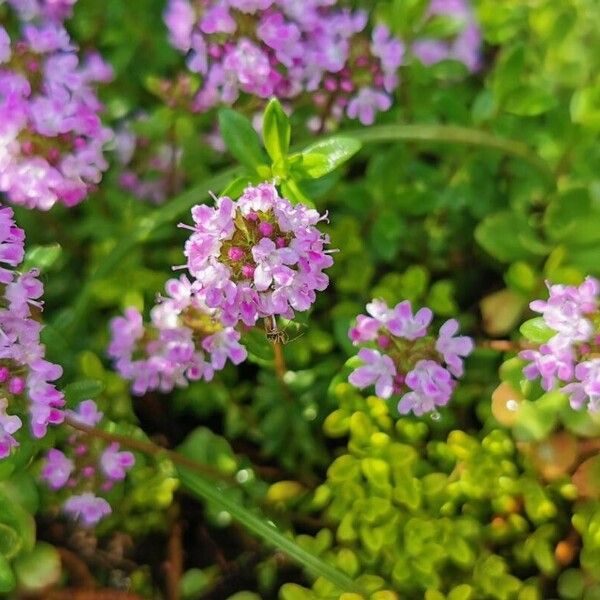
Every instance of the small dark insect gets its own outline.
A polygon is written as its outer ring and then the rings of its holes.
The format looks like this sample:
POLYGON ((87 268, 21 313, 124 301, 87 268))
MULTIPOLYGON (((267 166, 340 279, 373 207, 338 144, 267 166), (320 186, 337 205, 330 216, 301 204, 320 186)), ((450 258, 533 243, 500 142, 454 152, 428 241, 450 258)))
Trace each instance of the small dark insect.
POLYGON ((266 335, 267 339, 271 342, 285 345, 294 341, 301 337, 305 332, 300 333, 291 340, 287 332, 287 326, 283 329, 279 328, 274 316, 264 319, 266 335))

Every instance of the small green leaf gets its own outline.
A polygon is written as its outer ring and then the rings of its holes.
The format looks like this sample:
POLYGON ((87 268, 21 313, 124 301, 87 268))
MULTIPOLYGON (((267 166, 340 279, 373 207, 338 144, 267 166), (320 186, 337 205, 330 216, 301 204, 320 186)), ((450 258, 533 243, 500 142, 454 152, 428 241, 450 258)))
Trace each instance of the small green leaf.
POLYGON ((242 176, 237 178, 232 181, 224 188, 220 194, 221 197, 226 196, 235 199, 239 198, 242 194, 244 192, 245 188, 254 183, 258 183, 258 181, 260 180, 242 176))
POLYGON ((249 120, 237 112, 231 109, 224 108, 219 111, 218 116, 219 126, 221 134, 231 154, 243 165, 255 172, 259 166, 267 164, 268 160, 262 148, 260 139, 249 120))
POLYGON ((15 571, 19 584, 24 590, 33 591, 47 588, 57 582, 61 575, 61 562, 57 550, 49 544, 40 541, 31 552, 18 558, 15 562, 15 571))
POLYGON ((275 97, 268 104, 265 110, 263 121, 263 137, 264 145, 269 155, 274 162, 284 159, 287 155, 289 148, 291 133, 291 128, 289 120, 280 103, 275 97))
POLYGON ((518 87, 510 92, 505 101, 505 110, 510 113, 520 116, 536 116, 546 112, 555 106, 557 102, 555 97, 551 92, 535 87, 518 87))
POLYGON ((16 584, 16 580, 11 567, 9 563, 4 556, 0 553, 0 593, 5 594, 11 592, 14 588, 16 584))
POLYGON ((548 327, 542 317, 536 317, 523 323, 519 329, 522 335, 528 340, 537 344, 543 344, 550 340, 556 333, 555 331, 548 327))
POLYGON ((286 198, 293 204, 301 203, 305 205, 310 207, 314 207, 314 203, 306 196, 295 181, 290 179, 281 183, 281 189, 284 197, 286 198))
POLYGON ((346 137, 334 137, 317 142, 309 146, 302 151, 303 163, 303 172, 310 178, 319 178, 334 170, 347 161, 360 150, 361 144, 357 139, 346 137))
POLYGON ((74 382, 65 386, 64 393, 69 406, 73 406, 84 400, 95 398, 102 392, 104 385, 101 381, 93 380, 86 380, 82 381, 74 382))
POLYGON ((45 246, 35 246, 29 249, 26 254, 25 259, 20 268, 21 272, 26 272, 31 269, 36 268, 41 271, 46 271, 57 261, 60 256, 62 249, 58 243, 45 246))

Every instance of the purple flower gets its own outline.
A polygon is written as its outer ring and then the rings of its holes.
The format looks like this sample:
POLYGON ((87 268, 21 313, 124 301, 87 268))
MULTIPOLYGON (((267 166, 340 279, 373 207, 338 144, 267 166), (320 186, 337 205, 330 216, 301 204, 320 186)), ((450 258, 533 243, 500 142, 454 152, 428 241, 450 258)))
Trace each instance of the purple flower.
POLYGON ((105 476, 111 480, 117 481, 125 479, 126 473, 134 464, 135 460, 134 455, 128 451, 119 451, 119 444, 113 443, 105 449, 100 458, 100 466, 105 476))
POLYGON ((392 101, 387 93, 368 87, 364 87, 359 90, 359 93, 350 100, 347 107, 347 115, 353 119, 357 119, 364 125, 371 125, 375 120, 376 113, 382 111, 387 111, 391 107, 392 101))
POLYGON ((85 526, 92 526, 96 524, 103 518, 112 512, 110 505, 105 499, 97 496, 90 492, 86 492, 79 495, 74 495, 67 499, 63 507, 65 512, 69 514, 72 518, 80 520, 85 526))
POLYGON ((358 315, 356 325, 349 330, 350 339, 356 344, 375 342, 382 351, 362 347, 358 355, 368 364, 354 371, 349 378, 350 383, 362 389, 379 378, 380 389, 377 394, 387 398, 393 394, 402 396, 398 406, 399 413, 406 414, 411 411, 420 416, 448 403, 456 382, 453 377, 460 377, 463 373, 462 359, 473 351, 474 345, 472 339, 466 336, 454 337, 458 330, 458 322, 452 319, 446 322, 441 328, 437 339, 427 333, 433 316, 432 311, 425 307, 413 314, 410 301, 403 301, 391 309, 382 300, 375 300, 366 305, 370 316, 358 315), (434 360, 422 357, 440 357, 434 360), (447 367, 441 365, 442 359, 447 367), (380 391, 386 391, 383 396, 380 391))
POLYGON ((321 115, 325 114, 326 124, 339 119, 345 114, 368 123, 373 122, 376 112, 389 109, 391 102, 390 95, 398 85, 398 69, 403 60, 404 46, 385 26, 375 26, 371 37, 367 30, 368 16, 366 12, 337 7, 335 1, 309 0, 302 2, 287 0, 206 0, 198 12, 185 0, 169 0, 165 16, 171 43, 187 56, 188 69, 203 74, 203 83, 192 103, 194 110, 205 111, 219 104, 234 104, 242 92, 263 99, 273 96, 283 99, 297 98, 304 93, 313 93, 315 105, 321 115))
POLYGON ((64 453, 56 449, 52 449, 47 452, 40 476, 48 485, 52 490, 56 490, 60 489, 66 485, 75 467, 73 461, 66 457, 64 453))
POLYGON ((49 425, 62 423, 64 417, 63 411, 64 397, 51 383, 62 375, 62 369, 44 359, 45 349, 39 340, 42 326, 31 314, 31 305, 41 310, 43 287, 37 276, 37 271, 30 271, 16 275, 10 267, 17 268, 24 255, 24 232, 15 225, 12 209, 0 208, 0 262, 7 266, 0 268, 0 283, 4 284, 0 292, 0 362, 0 383, 4 389, 0 412, 0 457, 4 459, 17 444, 13 436, 22 426, 22 419, 28 411, 31 432, 37 439, 44 436, 49 425), (19 413, 8 416, 7 411, 19 413))
POLYGON ((48 19, 59 21, 63 20, 71 15, 72 9, 77 0, 8 0, 8 4, 18 13, 21 20, 28 21, 39 19, 43 20, 48 19))
POLYGON ((456 377, 461 377, 463 373, 463 363, 462 358, 467 356, 474 350, 474 344, 471 338, 467 336, 460 336, 454 337, 458 331, 459 323, 454 319, 450 319, 441 326, 439 332, 439 336, 435 346, 436 350, 443 356, 444 360, 448 366, 448 370, 456 377))
POLYGON ((98 410, 96 403, 93 400, 90 399, 80 402, 76 410, 74 411, 68 409, 67 413, 72 420, 78 423, 91 427, 95 427, 103 419, 103 413, 98 410))
MULTIPOLYGON (((38 24, 23 27, 23 40, 13 40, 12 48, 7 46, 8 35, 0 25, 0 192, 4 192, 11 202, 48 211, 57 201, 69 207, 81 202, 100 180, 102 173, 109 166, 103 155, 103 145, 111 138, 111 132, 102 126, 98 115, 102 108, 95 91, 95 85, 110 79, 112 70, 94 53, 81 63, 66 31, 57 20, 50 19, 38 24)), ((31 2, 27 4, 44 15, 53 7, 60 13, 59 7, 73 4, 73 2, 31 2)), ((15 2, 22 9, 26 4, 15 2)))
POLYGON ((211 356, 211 365, 214 370, 222 370, 228 358, 234 365, 238 365, 245 361, 247 357, 247 351, 239 342, 240 336, 239 332, 229 328, 205 338, 202 344, 203 349, 207 351, 211 356))
POLYGON ((589 277, 578 287, 546 284, 549 290, 549 297, 547 301, 537 300, 530 303, 531 309, 542 314, 545 322, 548 326, 566 339, 572 342, 580 342, 589 340, 593 332, 593 325, 585 315, 595 311, 598 306, 598 294, 600 290, 600 283, 594 278, 589 277))
POLYGON ((432 0, 427 11, 428 17, 442 16, 451 17, 459 21, 462 26, 456 36, 450 39, 440 39, 422 38, 415 41, 411 48, 412 53, 425 65, 432 65, 444 60, 452 59, 462 62, 471 73, 480 69, 481 59, 481 34, 467 0, 432 0))
POLYGON ((428 308, 422 308, 416 312, 413 317, 411 303, 408 301, 403 301, 397 305, 394 309, 392 318, 388 321, 388 329, 393 335, 413 341, 426 335, 427 329, 433 317, 432 311, 428 308))
POLYGON ((4 398, 0 398, 0 459, 3 459, 9 456, 13 448, 19 445, 12 435, 22 427, 21 419, 15 415, 9 415, 5 412, 8 406, 8 401, 4 398))
POLYGON ((412 391, 404 395, 399 402, 398 409, 401 414, 406 414, 412 411, 415 415, 420 416, 425 413, 433 411, 436 407, 446 405, 450 399, 454 386, 454 381, 450 372, 433 360, 420 360, 406 376, 406 384, 412 391))
POLYGON ((363 366, 357 368, 350 374, 348 379, 351 384, 360 389, 375 385, 375 390, 378 396, 382 398, 388 398, 394 393, 394 379, 396 375, 396 368, 393 361, 390 357, 375 350, 363 348, 359 351, 358 356, 363 362, 363 366))

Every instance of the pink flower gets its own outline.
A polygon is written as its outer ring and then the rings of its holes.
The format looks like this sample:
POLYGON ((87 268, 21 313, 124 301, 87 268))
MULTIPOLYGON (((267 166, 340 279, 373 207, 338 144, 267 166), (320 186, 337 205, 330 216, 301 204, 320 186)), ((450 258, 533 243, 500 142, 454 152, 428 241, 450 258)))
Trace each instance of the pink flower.
POLYGON ((64 504, 64 510, 72 517, 81 521, 85 526, 92 526, 96 524, 103 518, 112 512, 110 505, 105 499, 97 496, 90 492, 86 492, 81 494, 71 496, 64 504))
POLYGON ((41 472, 41 477, 48 485, 52 490, 57 490, 65 486, 75 467, 73 461, 66 457, 64 453, 56 449, 50 449, 47 454, 41 472))
POLYGON ((394 393, 394 379, 396 375, 396 368, 393 361, 390 357, 375 350, 363 348, 359 351, 358 356, 363 362, 363 366, 359 367, 352 372, 349 377, 349 382, 360 389, 375 385, 375 390, 378 396, 382 398, 388 398, 394 393))
POLYGON ((119 444, 113 443, 105 449, 100 458, 100 465, 103 472, 106 477, 115 481, 124 479, 127 471, 134 465, 135 461, 134 455, 128 451, 119 451, 119 444))

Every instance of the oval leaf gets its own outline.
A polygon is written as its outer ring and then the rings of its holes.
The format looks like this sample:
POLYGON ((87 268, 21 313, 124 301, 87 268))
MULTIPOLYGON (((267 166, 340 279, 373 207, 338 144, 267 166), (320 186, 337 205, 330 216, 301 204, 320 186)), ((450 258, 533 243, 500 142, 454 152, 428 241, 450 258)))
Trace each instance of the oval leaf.
POLYGON ((233 110, 229 109, 221 109, 218 114, 219 128, 224 141, 232 155, 243 165, 252 171, 256 171, 258 166, 266 164, 268 160, 262 148, 259 136, 254 129, 250 121, 240 114, 233 110))
POLYGON ((284 159, 287 155, 289 148, 291 133, 291 129, 289 119, 285 113, 280 103, 277 99, 273 98, 268 104, 264 114, 263 123, 263 139, 265 147, 269 155, 274 162, 284 159))
POLYGON ((357 139, 346 137, 333 137, 308 146, 302 153, 303 161, 301 168, 308 178, 316 178, 321 177, 334 170, 347 161, 360 150, 361 144, 357 139))

